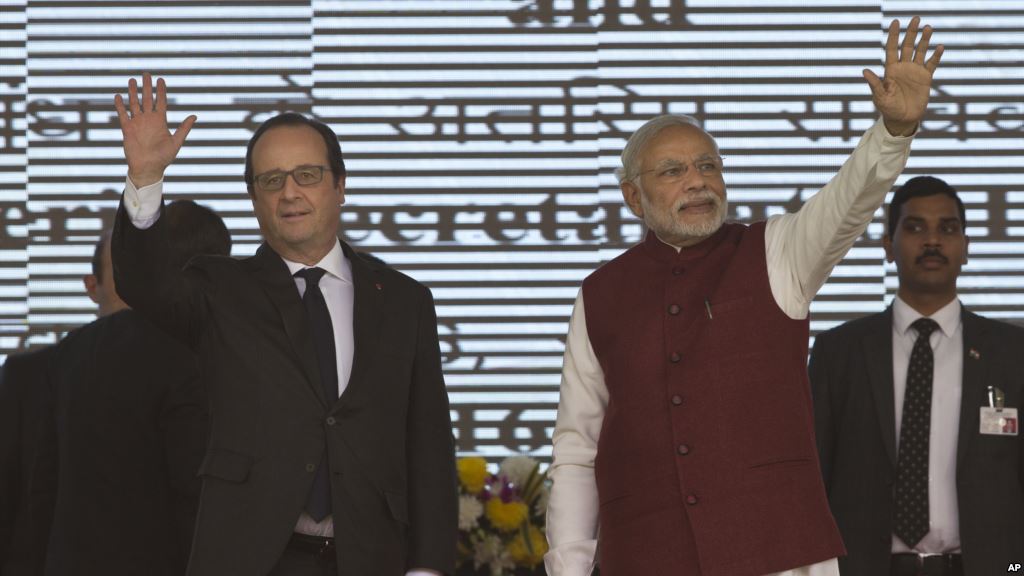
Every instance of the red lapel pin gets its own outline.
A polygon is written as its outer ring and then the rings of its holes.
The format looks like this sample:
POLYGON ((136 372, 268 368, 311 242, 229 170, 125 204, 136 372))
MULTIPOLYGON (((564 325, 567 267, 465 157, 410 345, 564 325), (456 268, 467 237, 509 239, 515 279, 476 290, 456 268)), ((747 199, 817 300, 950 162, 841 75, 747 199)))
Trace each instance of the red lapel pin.
POLYGON ((383 288, 381 283, 376 283, 375 286, 378 291, 382 290, 382 288, 383 288))

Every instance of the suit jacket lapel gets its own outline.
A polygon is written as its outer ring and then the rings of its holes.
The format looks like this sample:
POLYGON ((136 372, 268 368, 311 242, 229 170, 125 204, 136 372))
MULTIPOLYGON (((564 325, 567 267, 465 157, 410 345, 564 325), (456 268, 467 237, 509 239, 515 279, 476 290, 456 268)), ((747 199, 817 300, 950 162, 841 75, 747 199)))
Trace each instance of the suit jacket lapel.
POLYGON ((254 274, 270 297, 279 312, 287 334, 302 369, 306 376, 306 387, 323 406, 327 406, 321 384, 316 354, 308 319, 294 280, 289 273, 287 266, 278 254, 266 244, 261 245, 252 261, 255 265, 254 274))
POLYGON ((366 383, 366 374, 377 350, 383 309, 384 292, 389 289, 382 281, 376 269, 357 255, 345 242, 341 242, 342 248, 351 265, 354 287, 353 320, 353 334, 354 342, 353 365, 348 384, 340 399, 342 403, 353 398, 366 383))
POLYGON ((963 376, 961 394, 960 422, 957 449, 957 469, 958 473, 963 465, 972 440, 977 436, 980 425, 980 406, 987 406, 987 379, 988 375, 986 327, 981 318, 963 308, 961 314, 963 333, 963 376))
POLYGON ((894 469, 897 461, 896 451, 892 340, 892 311, 891 307, 884 312, 875 316, 861 343, 868 372, 872 396, 873 396, 886 452, 894 469))

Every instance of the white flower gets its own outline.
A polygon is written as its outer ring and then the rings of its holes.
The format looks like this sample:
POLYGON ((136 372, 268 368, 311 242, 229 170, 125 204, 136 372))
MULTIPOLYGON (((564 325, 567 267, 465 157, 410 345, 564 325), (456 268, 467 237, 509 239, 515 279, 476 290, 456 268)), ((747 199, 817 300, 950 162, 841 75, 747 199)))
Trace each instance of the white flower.
POLYGON ((508 555, 500 538, 496 535, 487 535, 482 538, 474 541, 474 563, 477 568, 485 565, 489 566, 492 575, 496 576, 500 576, 505 570, 514 568, 514 563, 508 555))
POLYGON ((512 456, 504 460, 499 467, 499 474, 504 476, 516 487, 521 489, 537 465, 537 462, 532 458, 525 456, 512 456))
POLYGON ((478 526, 478 521, 484 510, 483 504, 474 496, 466 495, 459 496, 459 513, 458 524, 459 530, 467 531, 478 526))

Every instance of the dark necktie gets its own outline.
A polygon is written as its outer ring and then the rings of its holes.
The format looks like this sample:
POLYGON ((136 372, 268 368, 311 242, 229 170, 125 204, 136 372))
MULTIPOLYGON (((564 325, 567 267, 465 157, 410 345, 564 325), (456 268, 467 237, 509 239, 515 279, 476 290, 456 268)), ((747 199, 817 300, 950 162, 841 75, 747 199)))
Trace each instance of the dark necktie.
MULTIPOLYGON (((326 271, 320 268, 307 268, 296 272, 296 276, 305 279, 306 285, 302 300, 309 320, 315 347, 324 395, 329 406, 334 404, 338 397, 338 380, 334 334, 330 315, 324 298, 319 286, 319 282, 326 271)), ((329 462, 325 448, 305 509, 313 519, 319 522, 331 513, 331 493, 329 475, 329 462)))
POLYGON ((920 318, 911 325, 918 333, 910 358, 902 414, 897 466, 897 476, 894 495, 895 515, 894 533, 909 547, 913 548, 930 530, 928 480, 930 420, 934 363, 933 352, 930 343, 930 335, 939 327, 936 322, 928 318, 920 318))

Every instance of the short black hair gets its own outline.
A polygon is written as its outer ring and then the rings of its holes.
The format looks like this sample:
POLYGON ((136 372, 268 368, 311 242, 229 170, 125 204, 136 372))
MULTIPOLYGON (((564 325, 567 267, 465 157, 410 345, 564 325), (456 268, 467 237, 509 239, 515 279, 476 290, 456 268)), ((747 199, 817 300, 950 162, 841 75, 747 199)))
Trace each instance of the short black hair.
POLYGON ((103 260, 102 256, 107 242, 109 242, 111 234, 108 230, 100 234, 99 239, 95 245, 94 253, 91 261, 92 275, 96 277, 98 282, 102 282, 103 264, 103 260))
POLYGON ((230 255, 232 242, 230 234, 221 217, 209 209, 190 200, 177 200, 166 206, 161 217, 165 222, 169 244, 168 249, 169 265, 179 270, 196 255, 230 255))
POLYGON ((282 126, 307 126, 318 132, 324 141, 328 157, 329 165, 333 175, 335 186, 346 173, 342 152, 337 136, 330 127, 319 121, 294 112, 287 112, 275 116, 267 120, 260 125, 248 142, 245 163, 244 177, 249 195, 255 195, 255 187, 252 155, 256 143, 263 134, 272 128, 282 126))
POLYGON ((887 235, 891 239, 897 227, 901 214, 902 205, 913 198, 930 196, 940 194, 953 198, 956 202, 962 227, 966 228, 966 214, 964 205, 957 193, 956 189, 941 179, 930 176, 918 176, 909 180, 895 192, 888 208, 888 222, 887 235))

